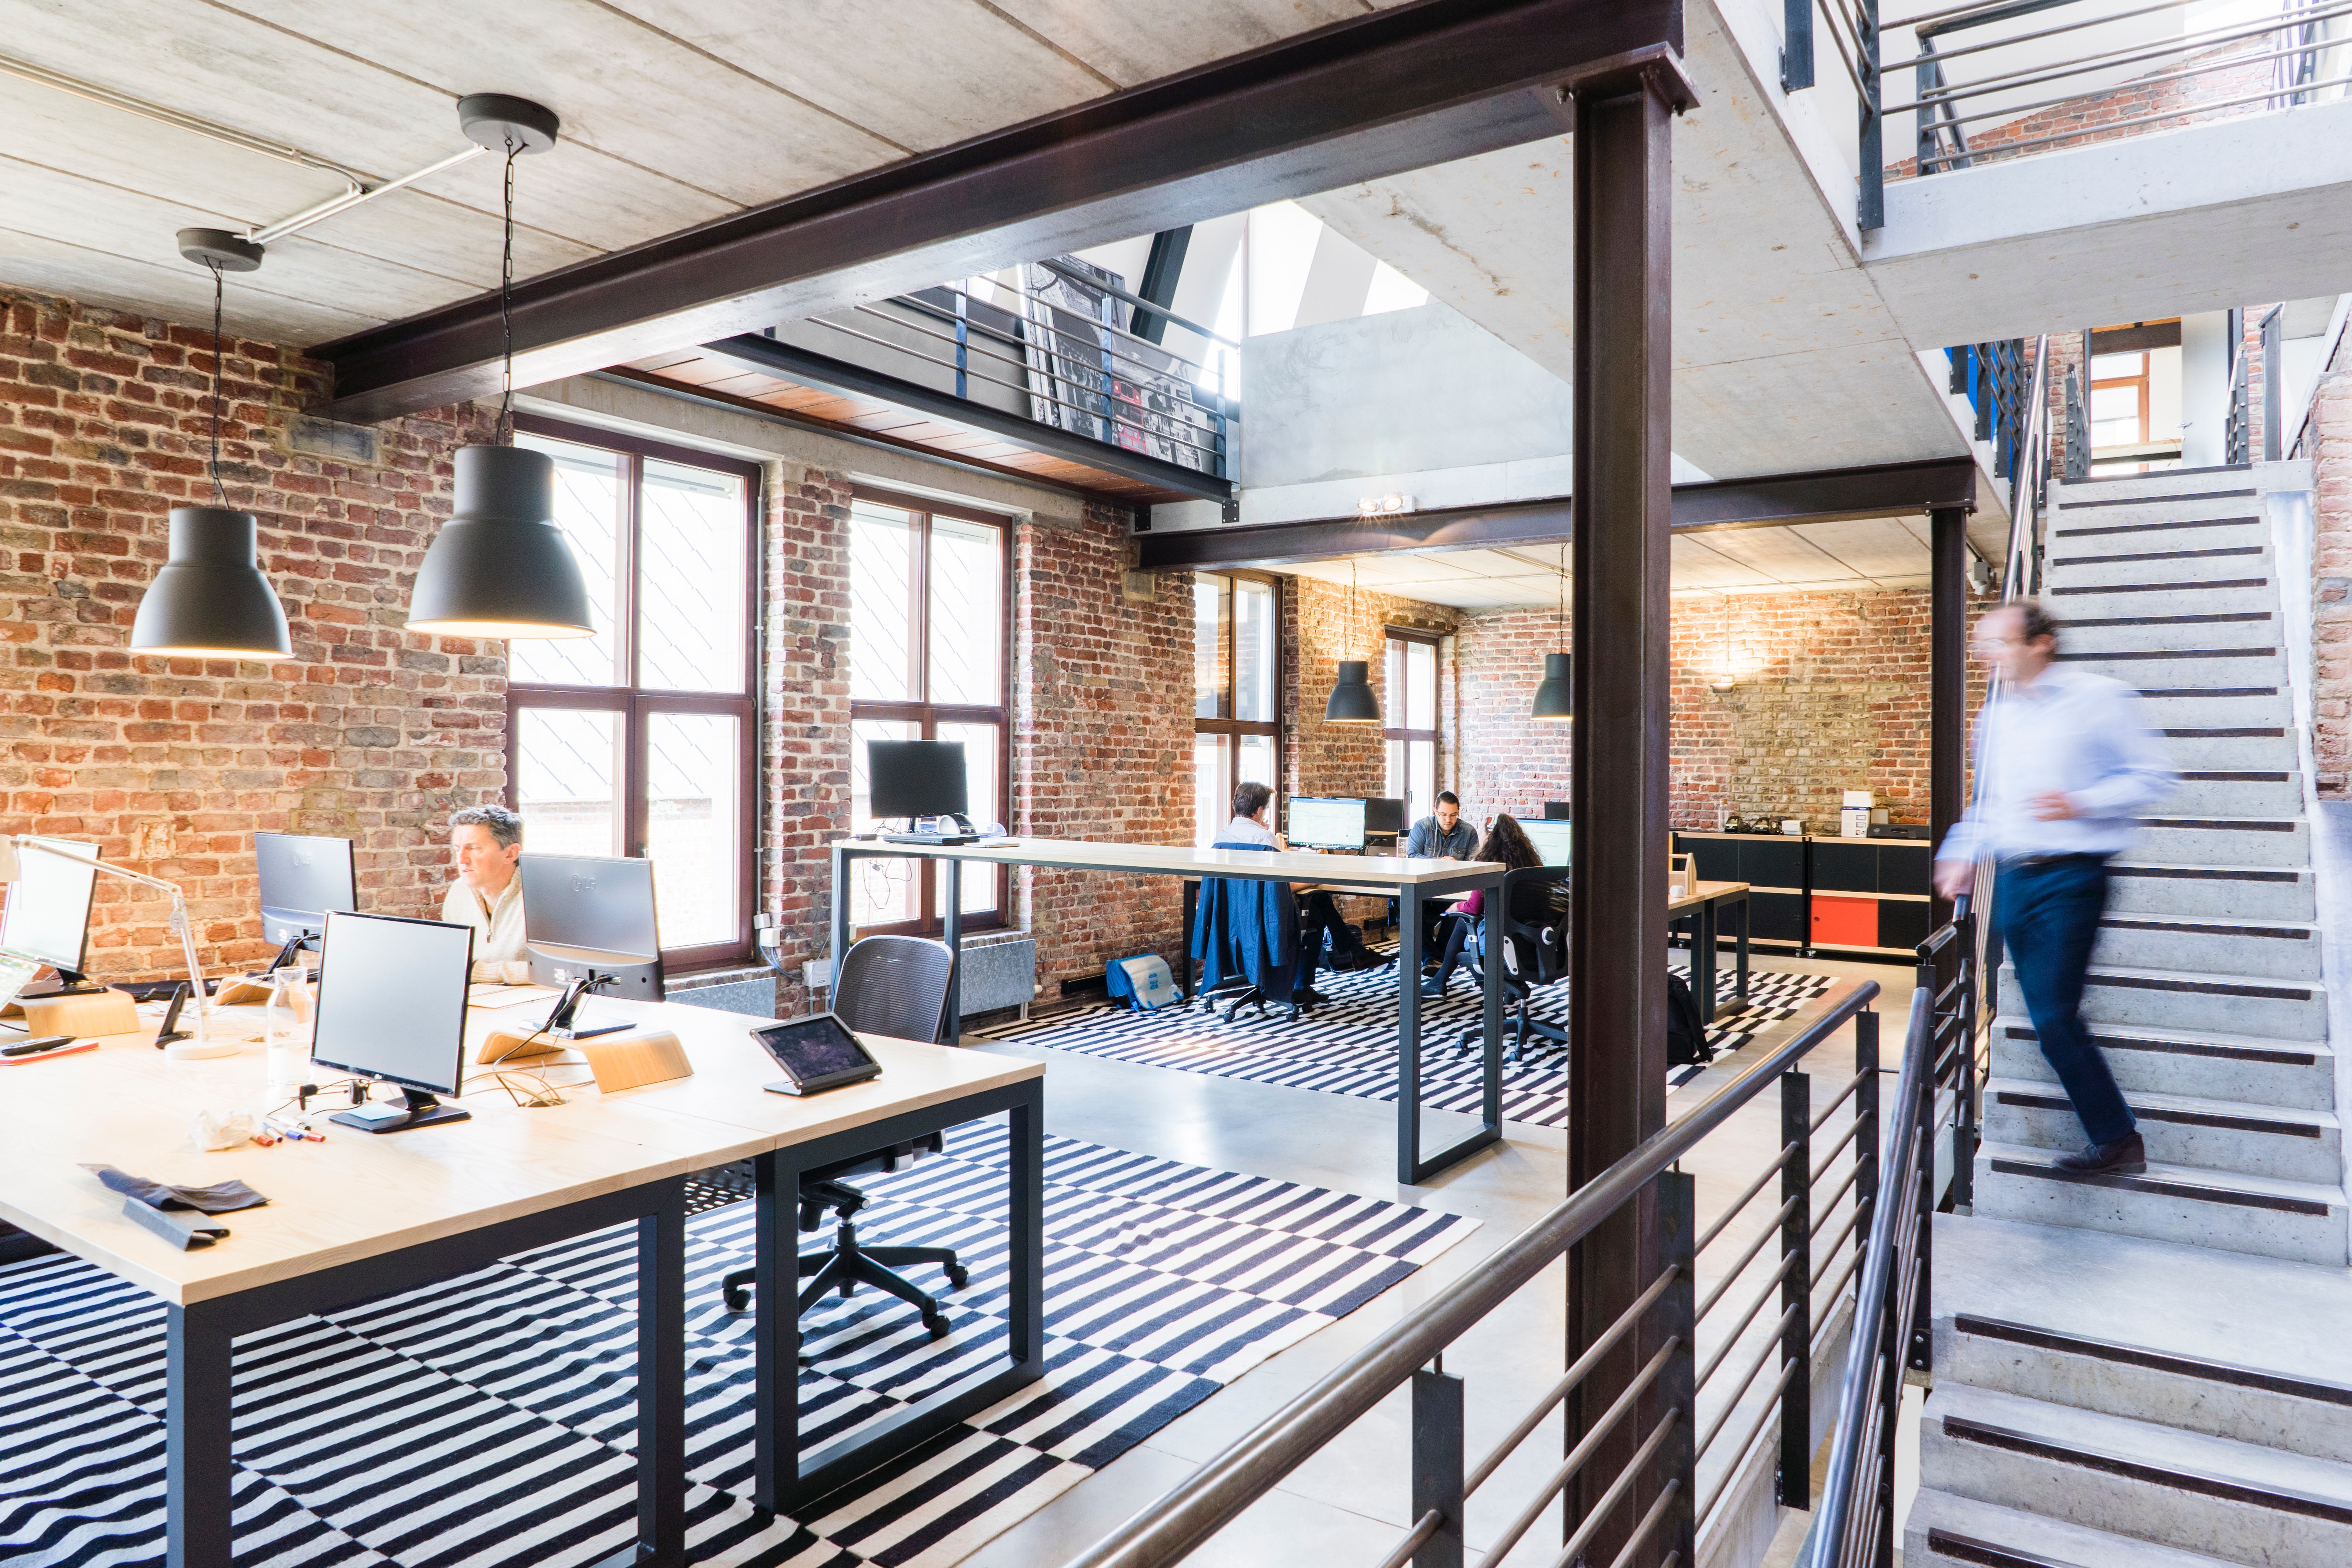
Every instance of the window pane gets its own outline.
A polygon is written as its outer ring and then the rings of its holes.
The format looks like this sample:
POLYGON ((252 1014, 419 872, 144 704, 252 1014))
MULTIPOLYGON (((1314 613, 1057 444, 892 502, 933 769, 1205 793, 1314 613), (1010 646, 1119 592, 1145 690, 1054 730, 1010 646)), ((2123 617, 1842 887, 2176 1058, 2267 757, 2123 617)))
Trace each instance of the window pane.
MULTIPOLYGON (((919 861, 912 859, 873 858, 856 862, 856 878, 851 902, 851 923, 859 927, 919 919, 919 861)), ((870 832, 876 826, 871 811, 866 742, 873 740, 919 739, 919 726, 908 721, 865 720, 854 722, 851 766, 853 832, 870 832)))
POLYGON ((2090 375, 2093 380, 2141 376, 2147 370, 2147 359, 2144 352, 2095 355, 2091 360, 2090 375))
POLYGON ((1283 797, 1280 779, 1276 776, 1275 758, 1275 738, 1267 735, 1244 735, 1235 737, 1234 784, 1254 782, 1265 784, 1275 792, 1266 818, 1269 824, 1280 824, 1283 797))
POLYGON ((1205 847, 1215 842, 1230 817, 1231 784, 1228 781, 1229 738, 1223 735, 1196 734, 1194 752, 1197 847, 1205 847))
POLYGON ((1234 583, 1234 718, 1246 721, 1269 721, 1276 720, 1276 629, 1275 624, 1275 594, 1271 584, 1245 580, 1234 583))
POLYGON ((1005 632, 1003 604, 1004 531, 994 526, 934 516, 929 531, 929 702, 996 708, 1004 702, 1001 661, 1005 632))
POLYGON ((1435 794, 1435 743, 1428 741, 1406 742, 1408 775, 1407 784, 1408 811, 1412 820, 1432 810, 1435 794))
POLYGON ((527 708, 516 712, 516 799, 525 822, 524 848, 536 853, 610 856, 625 854, 625 813, 619 806, 619 793, 624 779, 623 716, 618 712, 527 708))
POLYGON ((1391 740, 1385 742, 1384 792, 1388 798, 1406 798, 1408 802, 1407 820, 1409 825, 1423 814, 1412 809, 1413 803, 1408 797, 1405 772, 1404 742, 1391 740))
POLYGON ((623 526, 625 460, 619 453, 517 432, 515 445, 547 453, 555 463, 555 521, 568 537, 585 582, 595 635, 589 638, 516 639, 509 643, 510 679, 518 683, 610 686, 627 679, 618 661, 618 640, 613 634, 618 606, 618 569, 623 526))
POLYGON ((1404 716, 1407 709, 1405 671, 1406 668, 1405 643, 1391 637, 1385 641, 1384 681, 1382 695, 1382 722, 1385 729, 1409 728, 1404 716))
POLYGON ((656 713, 646 716, 648 855, 655 861, 658 930, 665 949, 704 945, 732 941, 740 932, 740 866, 737 838, 740 821, 740 722, 732 715, 656 713))
MULTIPOLYGON (((1001 775, 998 727, 994 725, 940 723, 935 727, 937 740, 961 742, 965 748, 968 817, 976 825, 1002 824, 1003 813, 997 797, 1001 775)), ((997 907, 995 869, 983 866, 966 866, 961 876, 961 905, 965 914, 991 910, 997 907)))
POLYGON ((913 628, 910 612, 917 522, 910 513, 865 501, 851 502, 852 691, 855 700, 907 700, 919 697, 912 688, 913 628))
POLYGON ((1437 650, 1432 644, 1411 642, 1404 645, 1407 655, 1407 710, 1410 718, 1402 721, 1391 717, 1389 722, 1399 727, 1429 730, 1437 729, 1437 650))
POLYGON ((1194 577, 1196 718, 1229 718, 1231 671, 1227 661, 1229 651, 1226 631, 1232 614, 1232 582, 1226 577, 1204 574, 1194 577))
POLYGON ((640 521, 638 685, 650 689, 735 692, 743 690, 746 637, 746 499, 744 481, 738 477, 649 458, 645 461, 640 521))

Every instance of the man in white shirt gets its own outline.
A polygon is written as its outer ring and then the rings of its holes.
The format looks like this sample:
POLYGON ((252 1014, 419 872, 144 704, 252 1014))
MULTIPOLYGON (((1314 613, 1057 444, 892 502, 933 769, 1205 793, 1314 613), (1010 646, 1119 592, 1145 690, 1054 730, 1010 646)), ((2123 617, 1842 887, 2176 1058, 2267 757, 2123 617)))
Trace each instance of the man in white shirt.
POLYGON ((520 984, 530 979, 524 939, 524 905, 517 869, 523 825, 520 816, 499 805, 483 805, 460 810, 451 816, 451 843, 458 877, 446 894, 441 919, 475 928, 473 980, 520 984))
POLYGON ((2058 659, 2058 625, 2038 603, 2022 600, 1988 611, 1979 619, 1971 651, 1996 668, 2004 684, 1979 719, 1977 739, 1978 797, 1937 853, 1936 888, 1948 900, 1971 891, 1979 858, 1996 858, 1993 925, 2009 953, 2042 1050, 2054 1069, 2090 1141, 2084 1153, 2058 1158, 2059 1168, 2077 1173, 2134 1173, 2146 1170, 2145 1142, 2106 1064, 2080 1018, 2079 1001, 2107 895, 2107 861, 2128 847, 2137 828, 2134 813, 2168 795, 2178 782, 2169 758, 2142 717, 2137 692, 2120 681, 2067 667, 2058 659))

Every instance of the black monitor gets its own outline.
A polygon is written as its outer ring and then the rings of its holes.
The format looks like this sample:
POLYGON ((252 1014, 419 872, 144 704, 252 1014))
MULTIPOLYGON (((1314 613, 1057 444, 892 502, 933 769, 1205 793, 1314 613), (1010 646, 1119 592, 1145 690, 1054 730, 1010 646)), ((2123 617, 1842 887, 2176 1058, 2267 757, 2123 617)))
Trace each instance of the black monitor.
POLYGON ((615 1031, 629 1025, 612 1025, 603 1029, 576 1029, 571 1011, 587 989, 647 1001, 661 1001, 664 991, 652 861, 642 858, 524 853, 517 861, 533 980, 566 987, 570 1008, 559 1004, 560 1020, 551 1020, 550 1030, 571 1031, 565 1037, 615 1031))
POLYGON ((959 742, 874 740, 867 742, 869 814, 877 819, 963 816, 969 809, 963 742, 959 742))
POLYGON ((53 994, 93 989, 83 984, 88 927, 97 872, 76 864, 76 859, 94 863, 100 858, 97 844, 41 836, 36 841, 63 852, 63 856, 22 848, 17 855, 17 879, 8 890, 4 912, 0 912, 0 946, 56 969, 62 985, 57 990, 29 986, 26 994, 53 994))
POLYGON ((1522 821, 1519 825, 1546 866, 1565 867, 1570 865, 1570 842, 1572 825, 1565 821, 1546 818, 1522 821))
POLYGON ((256 832, 255 845, 264 940, 284 945, 272 968, 290 958, 298 945, 312 945, 323 931, 325 915, 330 911, 356 912, 352 842, 347 838, 256 832))
POLYGON ((437 1096, 458 1094, 462 1080, 466 1018, 475 931, 468 924, 331 910, 325 916, 312 1048, 316 1063, 362 1079, 396 1085, 406 1091, 404 1107, 386 1102, 355 1106, 331 1120, 371 1131, 386 1131, 467 1119, 467 1111, 439 1104, 437 1096))
POLYGON ((1571 803, 1563 801, 1546 801, 1543 805, 1543 819, 1559 821, 1570 820, 1572 814, 1571 803))
POLYGON ((1335 849, 1361 849, 1364 844, 1366 829, 1366 803, 1362 798, 1293 796, 1286 804, 1287 842, 1303 848, 1335 849))
POLYGON ((1402 798, 1366 798, 1364 829, 1368 836, 1378 837, 1402 835, 1406 829, 1405 811, 1406 804, 1402 798))

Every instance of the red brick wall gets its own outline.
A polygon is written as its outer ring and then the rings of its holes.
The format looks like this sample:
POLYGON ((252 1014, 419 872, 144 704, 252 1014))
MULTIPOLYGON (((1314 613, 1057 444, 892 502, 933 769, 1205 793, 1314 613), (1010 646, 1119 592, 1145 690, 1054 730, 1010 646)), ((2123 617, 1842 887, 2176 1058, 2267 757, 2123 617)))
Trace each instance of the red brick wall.
MULTIPOLYGON (((106 859, 184 885, 209 969, 262 957, 250 834, 257 827, 354 837, 363 906, 402 914, 436 911, 447 877, 444 822, 451 809, 499 797, 504 784, 504 655, 499 645, 414 636, 402 629, 414 570, 449 504, 450 449, 488 429, 476 409, 434 411, 377 427, 379 462, 368 467, 307 455, 289 444, 296 412, 320 394, 322 368, 267 342, 232 342, 224 358, 223 472, 232 503, 259 515, 261 561, 289 615, 294 655, 279 662, 133 658, 124 647, 139 598, 165 553, 167 509, 209 500, 204 464, 212 353, 208 332, 46 297, 0 290, 0 535, 9 550, 0 581, 0 698, 9 750, 0 767, 0 832, 44 831, 98 842, 106 859)), ((163 897, 101 878, 90 939, 93 972, 108 981, 162 976, 181 964, 163 897)))
MULTIPOLYGON (((1282 579, 1281 627, 1286 795, 1380 797, 1387 795, 1385 746, 1381 726, 1327 723, 1322 716, 1343 659, 1365 659, 1374 689, 1381 696, 1384 715, 1391 712, 1384 678, 1385 628, 1391 626, 1444 634, 1454 633, 1460 616, 1446 607, 1371 592, 1351 591, 1349 585, 1309 577, 1282 579)), ((1441 717, 1440 787, 1449 787, 1456 701, 1453 671, 1441 662, 1439 676, 1441 717)))
POLYGON ((1529 716, 1547 653, 1567 650, 1558 607, 1478 612, 1466 617, 1457 643, 1462 709, 1459 792, 1467 816, 1478 822, 1500 810, 1524 816, 1540 816, 1545 801, 1570 799, 1570 727, 1534 721, 1529 716))
POLYGON ((2313 459, 2315 491, 2313 651, 2315 710, 2313 740, 2318 792, 2330 799, 2352 796, 2352 336, 2347 336, 2319 379, 2314 400, 2312 437, 2304 455, 2313 459))

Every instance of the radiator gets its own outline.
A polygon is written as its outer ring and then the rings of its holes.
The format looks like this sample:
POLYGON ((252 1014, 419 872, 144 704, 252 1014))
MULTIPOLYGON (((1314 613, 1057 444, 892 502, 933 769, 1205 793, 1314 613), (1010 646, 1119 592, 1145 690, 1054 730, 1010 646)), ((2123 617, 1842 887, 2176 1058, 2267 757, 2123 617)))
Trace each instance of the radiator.
POLYGON ((960 1003, 963 1017, 1007 1008, 1019 1007, 1024 1019, 1036 988, 1036 944, 1033 938, 963 946, 961 952, 960 1003))

